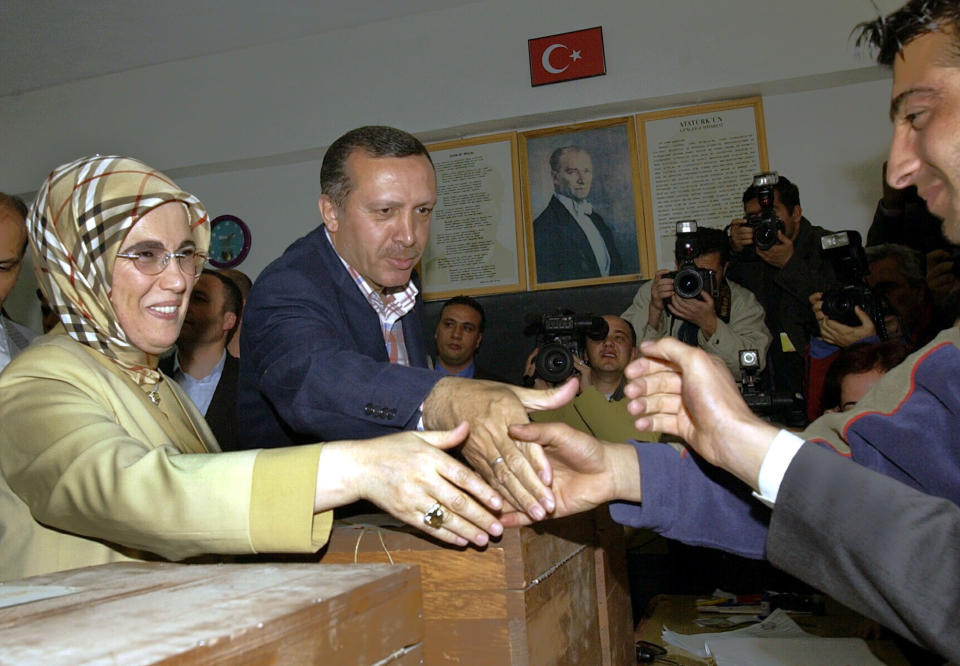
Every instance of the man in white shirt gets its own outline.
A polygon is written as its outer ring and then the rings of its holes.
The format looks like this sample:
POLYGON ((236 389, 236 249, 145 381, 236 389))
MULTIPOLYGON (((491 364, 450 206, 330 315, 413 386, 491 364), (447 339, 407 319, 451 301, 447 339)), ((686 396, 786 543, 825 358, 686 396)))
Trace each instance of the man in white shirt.
POLYGON ((186 316, 177 344, 177 352, 160 367, 180 384, 204 416, 223 450, 237 450, 235 408, 239 362, 225 351, 238 326, 242 308, 242 295, 237 285, 225 275, 205 268, 192 292, 186 316))
POLYGON ((594 175, 592 158, 586 150, 577 146, 565 146, 555 150, 549 158, 554 186, 554 193, 548 205, 534 221, 534 235, 537 278, 538 282, 550 282, 618 275, 624 272, 621 258, 614 241, 613 233, 588 200, 594 175))
POLYGON ((0 370, 6 367, 12 358, 22 351, 37 334, 33 331, 12 321, 2 310, 2 306, 14 287, 19 276, 27 245, 27 233, 25 221, 27 213, 27 207, 21 199, 0 192, 0 370))

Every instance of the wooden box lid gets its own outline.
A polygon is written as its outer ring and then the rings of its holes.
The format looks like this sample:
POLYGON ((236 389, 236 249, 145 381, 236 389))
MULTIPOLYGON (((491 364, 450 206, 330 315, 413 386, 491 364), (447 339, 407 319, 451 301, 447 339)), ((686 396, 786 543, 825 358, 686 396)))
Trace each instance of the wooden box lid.
POLYGON ((188 565, 167 563, 116 563, 33 577, 0 585, 0 598, 26 588, 70 591, 64 595, 0 609, 0 663, 87 663, 148 664, 170 661, 180 664, 329 663, 376 663, 393 658, 392 663, 420 663, 423 629, 419 573, 414 566, 283 564, 188 565))

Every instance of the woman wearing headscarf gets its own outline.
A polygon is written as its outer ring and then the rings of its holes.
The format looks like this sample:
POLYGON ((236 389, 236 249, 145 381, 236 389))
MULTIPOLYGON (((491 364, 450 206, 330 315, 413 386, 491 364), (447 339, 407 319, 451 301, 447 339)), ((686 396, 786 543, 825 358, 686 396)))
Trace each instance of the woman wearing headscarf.
POLYGON ((402 433, 369 441, 319 444, 289 448, 222 453, 201 414, 178 386, 157 371, 158 355, 174 344, 209 243, 209 220, 201 203, 161 173, 129 158, 94 156, 58 167, 43 184, 27 219, 39 284, 62 324, 15 359, 0 378, 0 580, 127 559, 183 559, 198 555, 317 551, 326 541, 332 522, 332 508, 361 499, 371 500, 398 518, 452 544, 484 543, 503 528, 489 511, 501 508, 501 499, 480 477, 440 450, 463 441, 466 425, 445 433, 402 433))

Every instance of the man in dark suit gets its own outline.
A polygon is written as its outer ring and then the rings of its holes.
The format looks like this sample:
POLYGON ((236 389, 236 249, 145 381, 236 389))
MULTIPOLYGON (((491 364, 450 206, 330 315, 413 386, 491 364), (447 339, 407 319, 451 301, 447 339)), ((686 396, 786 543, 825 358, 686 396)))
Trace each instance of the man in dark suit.
MULTIPOLYGON (((322 161, 319 209, 324 224, 300 239, 261 273, 248 297, 243 326, 238 407, 241 443, 249 449, 337 439, 367 438, 408 429, 450 429, 468 420, 471 433, 461 453, 513 505, 542 518, 553 508, 554 501, 540 448, 512 441, 507 435, 507 425, 528 420, 522 396, 530 403, 543 397, 494 384, 442 376, 428 368, 421 321, 421 298, 413 270, 428 243, 431 213, 437 199, 436 179, 430 155, 422 143, 409 134, 390 127, 365 127, 350 131, 332 144, 322 161)), ((556 400, 572 397, 572 386, 555 393, 556 400)))
POLYGON ((550 163, 555 191, 548 205, 534 221, 534 235, 537 277, 538 282, 551 282, 618 275, 624 272, 621 257, 617 249, 612 232, 598 213, 594 212, 588 199, 593 179, 593 167, 590 153, 577 146, 567 146, 556 149, 551 155, 550 163))
POLYGON ((239 361, 225 351, 238 327, 242 309, 242 295, 236 284, 226 276, 216 271, 205 269, 200 276, 192 293, 182 329, 177 341, 177 352, 163 360, 160 365, 163 371, 179 383, 204 415, 222 450, 237 450, 237 431, 235 410, 239 361))

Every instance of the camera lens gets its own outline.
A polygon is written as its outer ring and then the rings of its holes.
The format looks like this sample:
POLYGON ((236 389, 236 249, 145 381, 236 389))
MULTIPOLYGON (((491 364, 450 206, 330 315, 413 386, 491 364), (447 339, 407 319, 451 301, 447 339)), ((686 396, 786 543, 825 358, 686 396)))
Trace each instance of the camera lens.
POLYGON ((684 268, 677 272, 674 282, 674 291, 679 297, 687 299, 697 298, 702 291, 704 286, 703 279, 699 272, 694 268, 684 268))
POLYGON ((778 240, 777 231, 775 227, 768 225, 763 225, 755 230, 754 239, 756 246, 762 250, 767 250, 776 245, 778 240))
POLYGON ((537 375, 549 382, 554 383, 562 382, 572 374, 574 369, 573 357, 567 349, 559 344, 550 344, 543 347, 539 353, 535 361, 537 375))

